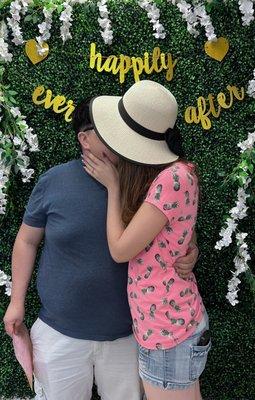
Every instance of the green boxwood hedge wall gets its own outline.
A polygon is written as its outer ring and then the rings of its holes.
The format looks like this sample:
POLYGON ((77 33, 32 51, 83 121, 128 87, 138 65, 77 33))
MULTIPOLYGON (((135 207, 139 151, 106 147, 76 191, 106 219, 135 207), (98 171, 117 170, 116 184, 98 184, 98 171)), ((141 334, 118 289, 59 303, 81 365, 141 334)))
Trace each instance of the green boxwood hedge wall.
MULTIPOLYGON (((230 278, 236 249, 234 244, 220 252, 214 249, 224 217, 235 202, 237 189, 229 186, 224 187, 221 172, 230 173, 239 160, 238 142, 245 139, 249 131, 254 131, 254 120, 255 102, 247 96, 243 102, 235 102, 232 108, 223 111, 218 119, 212 118, 212 130, 204 131, 200 125, 188 125, 182 117, 187 106, 195 105, 198 97, 225 92, 228 84, 246 88, 255 66, 254 22, 248 27, 243 27, 237 2, 232 0, 212 9, 211 16, 217 35, 229 38, 230 50, 222 62, 215 61, 206 55, 203 48, 206 38, 203 29, 196 40, 190 35, 178 9, 165 0, 157 1, 161 14, 160 18, 167 32, 165 40, 156 40, 152 34, 152 28, 145 11, 140 8, 135 0, 113 1, 108 3, 114 33, 113 46, 104 45, 97 20, 99 15, 95 0, 75 7, 72 31, 73 38, 63 45, 60 36, 58 16, 54 21, 52 36, 49 41, 50 51, 48 58, 37 65, 32 65, 25 54, 23 46, 10 45, 14 56, 12 63, 7 65, 4 78, 18 94, 17 99, 22 112, 39 137, 40 152, 31 154, 31 164, 35 171, 35 178, 30 184, 22 184, 20 176, 12 175, 7 211, 0 221, 0 268, 10 274, 11 251, 29 195, 40 174, 52 166, 69 160, 80 155, 76 139, 70 124, 66 123, 62 115, 35 105, 32 101, 33 90, 39 85, 43 85, 55 94, 61 94, 77 102, 89 95, 112 94, 121 96, 133 83, 133 74, 129 73, 124 84, 120 84, 117 77, 108 73, 100 73, 89 68, 89 51, 91 42, 96 42, 99 50, 105 55, 121 53, 132 56, 142 56, 145 51, 151 52, 156 45, 164 52, 171 52, 178 60, 173 80, 167 83, 164 73, 141 76, 145 79, 152 79, 164 85, 173 92, 179 103, 179 126, 183 135, 187 157, 198 164, 202 191, 201 205, 197 229, 201 255, 196 270, 199 286, 210 317, 213 345, 206 370, 201 381, 203 395, 206 400, 255 400, 254 324, 255 320, 253 296, 247 280, 243 279, 239 297, 241 302, 233 308, 226 300, 227 283, 230 278)), ((32 396, 21 369, 14 359, 10 338, 6 336, 1 322, 0 396, 6 398, 32 396)), ((35 271, 26 301, 26 322, 29 328, 37 316, 39 302, 35 289, 35 271)), ((249 246, 254 255, 254 210, 249 210, 249 216, 242 224, 245 230, 249 232, 249 246)), ((38 36, 38 27, 31 22, 23 22, 22 27, 25 40, 38 36)), ((9 300, 1 288, 1 301, 7 306, 9 300)), ((42 13, 39 8, 36 12, 43 21, 42 13)), ((7 8, 0 11, 2 16, 7 12, 7 8)))

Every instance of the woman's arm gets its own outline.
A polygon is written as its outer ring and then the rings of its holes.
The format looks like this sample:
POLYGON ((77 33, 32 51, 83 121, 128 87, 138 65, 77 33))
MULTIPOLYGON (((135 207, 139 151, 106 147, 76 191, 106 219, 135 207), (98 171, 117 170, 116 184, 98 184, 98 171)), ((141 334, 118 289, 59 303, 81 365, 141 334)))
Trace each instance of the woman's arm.
POLYGON ((156 237, 163 228, 167 222, 167 217, 156 207, 148 203, 143 203, 129 224, 125 229, 121 219, 120 196, 119 187, 111 187, 108 191, 108 201, 107 224, 107 234, 110 252, 114 260, 119 263, 128 261, 138 254, 156 237))
POLYGON ((143 203, 129 224, 125 229, 121 216, 120 195, 119 181, 118 172, 116 168, 106 156, 102 161, 88 152, 85 161, 84 159, 85 170, 94 178, 104 185, 108 191, 107 229, 107 235, 110 252, 114 260, 119 263, 129 261, 146 247, 158 234, 167 222, 167 217, 155 206, 147 203, 143 203))

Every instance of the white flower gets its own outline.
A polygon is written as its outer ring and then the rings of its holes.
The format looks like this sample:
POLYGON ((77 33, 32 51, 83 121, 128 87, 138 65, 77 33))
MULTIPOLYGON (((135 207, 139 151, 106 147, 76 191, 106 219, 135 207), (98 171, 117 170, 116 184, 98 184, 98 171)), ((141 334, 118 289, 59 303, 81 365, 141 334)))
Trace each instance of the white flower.
POLYGON ((182 14, 182 18, 187 22, 187 31, 195 37, 199 36, 199 32, 196 28, 198 24, 199 24, 205 28, 205 31, 208 41, 215 41, 217 38, 215 34, 213 25, 210 17, 207 13, 204 5, 200 4, 194 5, 194 6, 188 3, 184 0, 167 0, 177 7, 182 14))
POLYGON ((241 10, 242 16, 242 21, 244 26, 248 26, 254 19, 254 4, 252 0, 240 0, 238 1, 240 12, 241 10))
POLYGON ((60 20, 63 21, 62 25, 60 29, 63 42, 67 42, 65 41, 72 38, 71 32, 70 34, 70 29, 72 25, 73 18, 72 17, 73 8, 72 7, 73 0, 67 0, 63 3, 64 9, 60 16, 60 20))
POLYGON ((251 97, 255 98, 255 70, 254 68, 253 75, 253 79, 249 81, 248 85, 247 94, 251 97))
POLYGON ((248 134, 248 138, 245 141, 238 143, 238 147, 242 148, 241 149, 241 153, 242 153, 247 150, 252 148, 253 146, 254 148, 255 138, 255 132, 253 132, 248 134))
POLYGON ((27 11, 28 2, 24 0, 15 0, 11 2, 10 8, 11 18, 7 17, 7 23, 12 32, 13 38, 12 42, 16 45, 20 45, 24 43, 22 32, 19 24, 21 19, 20 15, 21 13, 25 15, 27 11))
POLYGON ((21 117, 21 113, 18 107, 10 107, 10 111, 12 114, 14 118, 19 117, 21 117))
POLYGON ((33 173, 34 175, 34 171, 33 169, 29 169, 21 168, 20 171, 21 171, 23 178, 22 176, 22 181, 25 183, 29 182, 32 177, 33 173))
POLYGON ((8 281, 6 284, 5 293, 7 296, 11 296, 12 286, 12 282, 8 281))
POLYGON ((102 28, 101 35, 105 43, 111 45, 112 43, 113 38, 113 34, 111 22, 109 18, 109 12, 107 6, 107 0, 102 0, 97 3, 97 4, 100 14, 100 18, 98 18, 98 22, 101 28, 102 28))
POLYGON ((160 14, 160 10, 152 0, 139 0, 138 3, 140 7, 144 9, 147 13, 147 15, 153 25, 153 30, 156 31, 153 35, 155 38, 160 39, 164 39, 166 36, 166 34, 164 26, 159 22, 160 14))
POLYGON ((0 61, 7 62, 11 62, 13 57, 11 53, 9 53, 8 46, 7 42, 6 44, 3 38, 0 38, 0 61))
POLYGON ((21 145, 22 141, 23 140, 19 137, 15 136, 13 139, 13 142, 15 146, 17 146, 21 145))
POLYGON ((57 6, 53 4, 52 4, 50 10, 45 7, 43 8, 43 12, 45 19, 43 23, 39 24, 38 25, 40 36, 37 36, 36 38, 38 45, 37 43, 37 48, 38 54, 42 56, 46 51, 47 53, 47 49, 43 48, 43 43, 47 41, 51 36, 50 30, 51 30, 53 20, 52 19, 52 15, 55 10, 57 6))
POLYGON ((5 285, 8 279, 7 275, 2 271, 0 269, 0 286, 1 286, 5 285))

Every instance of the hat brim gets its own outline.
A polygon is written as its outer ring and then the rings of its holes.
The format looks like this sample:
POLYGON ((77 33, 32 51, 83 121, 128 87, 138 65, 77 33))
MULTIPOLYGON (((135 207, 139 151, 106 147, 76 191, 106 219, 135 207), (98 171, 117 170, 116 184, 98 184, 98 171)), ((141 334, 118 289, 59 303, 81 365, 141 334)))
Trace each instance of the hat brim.
POLYGON ((93 98, 90 104, 90 115, 95 131, 99 138, 111 151, 129 161, 137 164, 154 165, 166 165, 177 160, 179 157, 170 150, 166 142, 146 138, 134 131, 124 122, 119 113, 118 104, 121 98, 118 96, 100 96, 93 98))

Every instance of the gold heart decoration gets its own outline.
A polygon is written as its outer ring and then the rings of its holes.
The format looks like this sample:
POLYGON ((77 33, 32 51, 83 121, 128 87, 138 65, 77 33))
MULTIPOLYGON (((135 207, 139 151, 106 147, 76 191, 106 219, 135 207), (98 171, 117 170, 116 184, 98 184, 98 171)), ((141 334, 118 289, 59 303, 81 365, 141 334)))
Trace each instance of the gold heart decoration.
POLYGON ((26 42, 25 49, 26 54, 30 60, 34 65, 42 61, 48 56, 49 52, 49 47, 47 43, 43 43, 42 47, 46 50, 45 51, 43 55, 41 55, 38 53, 37 46, 38 45, 35 39, 31 39, 26 42))
POLYGON ((211 42, 207 41, 204 46, 206 54, 210 56, 212 58, 218 61, 222 61, 228 52, 229 48, 229 43, 227 39, 223 37, 221 37, 216 40, 216 41, 211 42))

